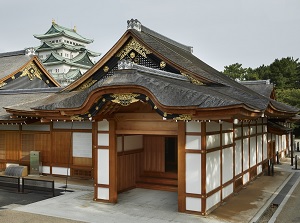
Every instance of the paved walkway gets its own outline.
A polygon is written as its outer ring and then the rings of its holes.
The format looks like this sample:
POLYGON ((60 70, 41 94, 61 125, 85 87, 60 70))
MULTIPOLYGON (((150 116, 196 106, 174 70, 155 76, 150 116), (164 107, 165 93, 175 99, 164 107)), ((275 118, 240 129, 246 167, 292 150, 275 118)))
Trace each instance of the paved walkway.
MULTIPOLYGON (((210 223, 235 222, 256 222, 259 218, 269 207, 271 202, 290 177, 292 173, 300 171, 300 170, 292 170, 289 159, 287 162, 276 166, 274 176, 263 176, 259 177, 244 188, 237 194, 224 203, 209 215, 205 217, 180 213, 177 212, 177 193, 171 192, 156 191, 137 188, 118 195, 118 204, 107 204, 92 201, 93 195, 93 189, 91 181, 78 182, 70 181, 68 185, 68 190, 75 190, 71 192, 66 191, 63 195, 33 203, 25 205, 20 205, 10 206, 8 210, 4 210, 0 211, 0 222, 21 223, 29 222, 33 223, 42 222, 64 223, 73 222, 96 222, 115 223, 120 222, 124 223, 135 222, 159 223, 206 222, 210 223)), ((286 214, 290 209, 285 210, 286 206, 282 205, 277 208, 277 213, 274 222, 299 222, 299 217, 291 215, 291 221, 286 221, 286 214)), ((294 205, 297 200, 295 196, 298 196, 300 192, 300 185, 294 187, 294 192, 287 196, 295 199, 283 200, 284 204, 294 205)), ((56 188, 65 185, 62 179, 56 183, 56 188)))

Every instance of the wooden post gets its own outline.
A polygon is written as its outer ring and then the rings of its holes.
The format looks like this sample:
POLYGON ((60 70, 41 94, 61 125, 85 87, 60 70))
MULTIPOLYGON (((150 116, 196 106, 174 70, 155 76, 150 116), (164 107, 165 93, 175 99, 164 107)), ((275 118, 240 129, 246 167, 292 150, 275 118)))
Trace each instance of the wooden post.
POLYGON ((185 137, 185 122, 178 122, 178 211, 180 212, 184 212, 186 211, 186 207, 185 184, 186 179, 185 168, 186 164, 185 155, 185 137))
POLYGON ((116 123, 114 119, 110 119, 112 120, 109 120, 109 202, 113 203, 117 203, 117 154, 116 135, 116 123))
POLYGON ((206 122, 202 122, 201 125, 201 151, 202 149, 201 158, 201 191, 202 197, 201 202, 201 209, 202 215, 205 215, 206 213, 206 175, 206 137, 206 122))

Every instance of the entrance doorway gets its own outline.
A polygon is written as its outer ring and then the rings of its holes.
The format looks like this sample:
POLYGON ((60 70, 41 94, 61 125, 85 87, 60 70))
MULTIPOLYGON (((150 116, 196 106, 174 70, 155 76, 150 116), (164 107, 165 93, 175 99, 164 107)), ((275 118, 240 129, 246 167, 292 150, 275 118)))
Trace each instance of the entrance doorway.
POLYGON ((178 155, 177 137, 165 137, 165 172, 170 172, 177 173, 178 165, 178 155))

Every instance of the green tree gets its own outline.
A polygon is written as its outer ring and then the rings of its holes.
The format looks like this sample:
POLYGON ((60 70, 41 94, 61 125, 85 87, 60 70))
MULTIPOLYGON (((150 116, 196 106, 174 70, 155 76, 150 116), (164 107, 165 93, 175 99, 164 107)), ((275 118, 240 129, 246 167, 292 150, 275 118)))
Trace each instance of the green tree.
POLYGON ((224 70, 223 73, 233 79, 236 80, 236 79, 241 80, 245 80, 245 76, 247 71, 247 69, 242 67, 242 64, 236 63, 228 66, 224 66, 224 70))

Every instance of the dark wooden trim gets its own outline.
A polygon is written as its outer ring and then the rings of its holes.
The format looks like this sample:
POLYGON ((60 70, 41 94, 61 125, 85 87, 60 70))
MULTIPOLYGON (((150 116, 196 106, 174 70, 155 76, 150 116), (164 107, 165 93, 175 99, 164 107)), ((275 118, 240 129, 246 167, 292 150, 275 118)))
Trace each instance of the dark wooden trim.
POLYGON ((203 150, 195 150, 191 149, 187 149, 186 148, 185 153, 196 153, 200 154, 206 152, 203 150))
POLYGON ((201 136, 201 132, 186 132, 186 135, 193 136, 201 136))
POLYGON ((93 170, 94 178, 94 200, 97 200, 98 194, 97 186, 98 178, 98 143, 98 135, 97 131, 98 127, 98 122, 94 122, 92 125, 92 160, 93 166, 94 172, 93 170))
POLYGON ((115 135, 116 128, 116 124, 115 120, 111 119, 110 121, 109 119, 109 201, 112 203, 117 203, 117 153, 116 134, 115 135))
POLYGON ((186 198, 185 194, 186 190, 186 173, 185 175, 186 167, 186 156, 185 152, 186 136, 185 134, 186 124, 185 122, 178 122, 178 211, 181 212, 185 212, 186 210, 186 198))
POLYGON ((139 153, 143 152, 143 147, 142 149, 138 149, 127 151, 117 152, 117 156, 128 155, 132 154, 139 153))
POLYGON ((111 147, 107 146, 101 146, 97 145, 97 149, 109 149, 111 147))
MULTIPOLYGON (((202 155, 201 153, 201 194, 204 195, 206 194, 206 151, 207 153, 206 146, 206 124, 207 123, 203 122, 201 124, 201 130, 202 134, 201 139, 201 149, 205 151, 202 155)), ((206 197, 204 196, 201 200, 201 214, 206 213, 206 197)))
POLYGON ((96 187, 99 188, 99 187, 104 188, 110 188, 110 185, 104 184, 96 184, 96 187))
MULTIPOLYGON (((91 133, 92 131, 92 129, 53 129, 53 132, 76 132, 91 133)), ((28 129, 27 131, 26 129, 26 132, 28 132, 28 129)), ((29 132, 32 132, 34 131, 30 131, 29 132)), ((45 132, 47 131, 42 131, 45 132)), ((25 132, 24 130, 23 132, 25 132)))
POLYGON ((205 197, 204 195, 200 194, 199 194, 185 193, 186 198, 187 197, 200 198, 201 198, 201 199, 205 197))

